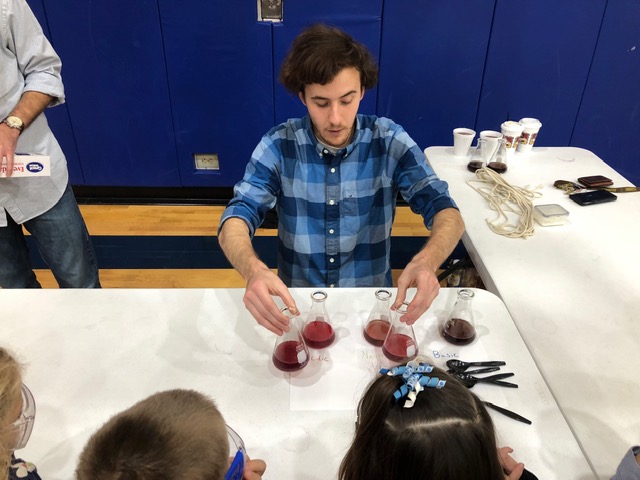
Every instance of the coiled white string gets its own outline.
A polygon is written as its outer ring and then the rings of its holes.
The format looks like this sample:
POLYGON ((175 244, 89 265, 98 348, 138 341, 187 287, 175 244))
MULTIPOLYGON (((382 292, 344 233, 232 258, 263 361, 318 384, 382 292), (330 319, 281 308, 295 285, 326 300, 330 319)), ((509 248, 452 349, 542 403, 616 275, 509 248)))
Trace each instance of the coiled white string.
POLYGON ((488 202, 491 209, 497 212, 497 217, 492 220, 486 220, 490 229, 496 233, 511 238, 526 238, 535 234, 532 199, 537 198, 543 195, 537 190, 542 189, 541 185, 533 189, 525 187, 512 186, 499 174, 487 168, 482 168, 475 171, 477 179, 467 181, 468 185, 479 193, 488 202), (517 218, 516 222, 512 223, 507 213, 510 213, 517 218), (481 184, 474 187, 474 183, 481 184))

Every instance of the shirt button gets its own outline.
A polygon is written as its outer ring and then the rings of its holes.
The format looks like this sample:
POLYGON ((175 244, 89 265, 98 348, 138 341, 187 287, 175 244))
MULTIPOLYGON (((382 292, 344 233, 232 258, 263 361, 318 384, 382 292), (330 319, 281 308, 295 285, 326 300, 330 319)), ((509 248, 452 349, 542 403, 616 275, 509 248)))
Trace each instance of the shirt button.
POLYGON ((335 259, 334 261, 334 258, 330 258, 329 261, 330 263, 334 263, 335 259))
POLYGON ((334 200, 330 200, 329 203, 330 205, 334 205, 335 203, 335 201, 334 200))
POLYGON ((330 173, 335 173, 336 170, 333 166, 330 171, 332 172, 330 173))
POLYGON ((323 154, 328 154, 329 153, 328 150, 324 149, 326 150, 323 150, 323 154))
POLYGON ((334 234, 334 229, 330 229, 329 232, 330 234, 334 234))

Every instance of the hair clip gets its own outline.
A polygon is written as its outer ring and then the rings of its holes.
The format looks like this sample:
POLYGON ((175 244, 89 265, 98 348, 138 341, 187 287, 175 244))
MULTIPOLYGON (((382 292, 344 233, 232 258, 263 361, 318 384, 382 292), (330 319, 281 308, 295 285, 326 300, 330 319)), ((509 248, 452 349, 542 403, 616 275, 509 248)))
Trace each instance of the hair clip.
POLYGON ((403 366, 394 367, 390 369, 382 368, 380 374, 391 376, 401 376, 404 382, 393 394, 396 403, 402 398, 406 398, 403 408, 409 408, 413 407, 418 394, 426 388, 441 388, 445 386, 447 380, 441 380, 437 377, 430 377, 423 374, 432 372, 434 368, 430 363, 418 362, 414 360, 403 366))

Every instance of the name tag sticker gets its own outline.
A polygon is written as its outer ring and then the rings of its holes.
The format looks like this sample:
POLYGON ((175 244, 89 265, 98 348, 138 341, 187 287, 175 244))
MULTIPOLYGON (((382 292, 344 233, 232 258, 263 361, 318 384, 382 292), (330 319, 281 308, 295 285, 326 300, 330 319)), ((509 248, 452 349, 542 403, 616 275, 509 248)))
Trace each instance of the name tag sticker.
MULTIPOLYGON (((50 156, 42 155, 28 155, 18 154, 14 156, 14 161, 12 177, 26 177, 47 176, 51 176, 50 161, 50 156)), ((5 157, 0 164, 0 178, 7 178, 7 162, 5 157)))

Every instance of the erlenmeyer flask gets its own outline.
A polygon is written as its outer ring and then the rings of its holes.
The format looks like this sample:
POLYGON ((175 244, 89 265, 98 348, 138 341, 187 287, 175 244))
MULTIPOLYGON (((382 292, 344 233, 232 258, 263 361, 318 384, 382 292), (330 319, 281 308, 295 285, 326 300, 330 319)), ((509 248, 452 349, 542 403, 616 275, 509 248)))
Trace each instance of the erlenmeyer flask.
POLYGON ((281 311, 290 318, 290 330, 282 335, 276 338, 272 359, 274 366, 280 370, 287 372, 297 371, 305 367, 309 360, 309 352, 299 328, 299 316, 292 316, 288 308, 284 307, 281 311))
POLYGON ((382 346, 389 330, 391 321, 391 316, 389 306, 391 295, 389 291, 381 289, 375 292, 375 302, 367 321, 363 329, 364 338, 371 344, 375 346, 382 346))
POLYGON ((323 291, 316 291, 311 294, 312 304, 307 319, 306 323, 303 329, 303 336, 308 346, 315 349, 321 349, 330 346, 333 342, 335 338, 335 333, 333 328, 329 321, 329 317, 326 309, 325 302, 328 295, 323 291))
POLYGON ((465 345, 471 343, 474 339, 476 335, 475 322, 472 307, 472 300, 474 296, 474 292, 467 289, 462 289, 457 292, 457 300, 449 316, 443 325, 440 332, 442 337, 450 343, 457 345, 465 345))
POLYGON ((396 311, 392 318, 391 326, 382 346, 382 350, 385 356, 390 360, 399 363, 404 363, 415 358, 418 354, 418 346, 412 326, 402 322, 400 320, 407 310, 408 302, 404 302, 396 311))

